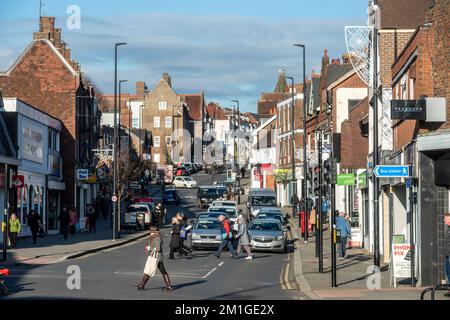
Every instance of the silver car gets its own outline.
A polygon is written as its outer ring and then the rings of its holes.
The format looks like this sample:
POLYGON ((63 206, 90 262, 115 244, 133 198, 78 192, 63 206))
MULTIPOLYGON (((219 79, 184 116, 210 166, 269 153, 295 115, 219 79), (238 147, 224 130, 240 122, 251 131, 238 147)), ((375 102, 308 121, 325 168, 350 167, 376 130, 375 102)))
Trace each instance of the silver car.
POLYGON ((222 241, 222 224, 218 219, 214 218, 199 218, 196 223, 192 231, 192 247, 194 250, 202 248, 205 249, 217 249, 222 241))
POLYGON ((254 219, 250 224, 248 230, 252 249, 256 251, 259 250, 266 251, 287 252, 287 235, 288 229, 282 225, 279 220, 271 219, 254 219))

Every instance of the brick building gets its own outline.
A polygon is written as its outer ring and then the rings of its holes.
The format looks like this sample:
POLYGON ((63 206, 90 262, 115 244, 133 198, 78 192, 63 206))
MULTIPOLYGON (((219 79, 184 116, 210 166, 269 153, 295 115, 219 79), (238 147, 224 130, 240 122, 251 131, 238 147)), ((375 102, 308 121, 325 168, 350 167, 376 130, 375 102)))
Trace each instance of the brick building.
POLYGON ((188 109, 189 119, 189 129, 191 140, 191 155, 188 161, 202 163, 203 159, 203 138, 205 130, 205 124, 204 120, 205 116, 205 101, 204 92, 197 94, 181 94, 182 100, 188 109))
POLYGON ((261 122, 263 122, 271 118, 272 116, 277 114, 277 104, 282 101, 289 97, 289 89, 286 81, 285 74, 285 70, 280 70, 277 82, 274 91, 269 93, 263 92, 260 97, 258 104, 257 112, 260 118, 261 122))
POLYGON ((33 34, 33 40, 6 72, 0 73, 0 89, 7 97, 16 97, 62 121, 61 143, 64 147, 61 151, 64 165, 63 170, 63 178, 66 183, 66 189, 63 196, 64 203, 69 206, 76 206, 82 217, 87 203, 91 202, 96 195, 96 185, 87 185, 76 180, 76 169, 95 169, 95 157, 91 150, 97 147, 100 114, 95 103, 95 91, 93 86, 87 84, 84 80, 78 63, 71 59, 71 51, 61 37, 61 28, 55 28, 55 17, 41 17, 39 31, 33 34))
POLYGON ((384 197, 393 200, 387 203, 393 210, 389 212, 390 220, 386 222, 392 224, 393 234, 404 234, 407 240, 416 243, 416 262, 415 271, 418 282, 423 285, 432 285, 445 278, 443 249, 444 235, 443 214, 449 210, 449 200, 450 177, 448 173, 450 154, 449 108, 448 103, 449 96, 448 77, 449 64, 448 55, 450 48, 448 40, 443 35, 443 30, 449 30, 449 1, 435 1, 427 12, 425 23, 416 30, 391 67, 393 100, 410 101, 420 101, 425 106, 427 116, 421 120, 407 118, 393 120, 393 151, 388 159, 393 163, 412 166, 412 187, 408 188, 402 180, 384 182, 389 188, 384 188, 384 197), (410 204, 410 199, 417 193, 417 203, 410 204), (414 222, 411 227, 410 213, 414 215, 414 222), (409 232, 413 228, 413 235, 409 232))
POLYGON ((166 72, 152 90, 145 95, 144 105, 141 112, 142 118, 142 129, 151 130, 153 137, 152 160, 155 164, 170 164, 180 162, 190 162, 191 154, 191 142, 189 138, 189 134, 183 134, 189 132, 189 111, 187 106, 180 95, 176 93, 172 87, 171 77, 166 72))

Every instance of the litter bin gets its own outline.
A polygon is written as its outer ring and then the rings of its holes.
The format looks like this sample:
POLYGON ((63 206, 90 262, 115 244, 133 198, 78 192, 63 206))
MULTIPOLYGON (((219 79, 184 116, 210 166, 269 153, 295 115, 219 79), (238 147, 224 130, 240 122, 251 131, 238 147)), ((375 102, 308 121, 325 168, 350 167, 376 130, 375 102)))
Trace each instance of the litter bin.
POLYGON ((140 231, 145 230, 145 213, 137 213, 136 216, 136 222, 137 230, 140 231))

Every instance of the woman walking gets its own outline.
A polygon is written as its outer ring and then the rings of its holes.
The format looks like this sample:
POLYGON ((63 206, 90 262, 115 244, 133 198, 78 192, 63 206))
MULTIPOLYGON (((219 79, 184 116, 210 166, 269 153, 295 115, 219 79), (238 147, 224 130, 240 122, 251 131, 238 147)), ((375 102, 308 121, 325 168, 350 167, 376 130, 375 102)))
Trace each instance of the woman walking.
POLYGON ((141 283, 134 286, 139 290, 145 290, 145 286, 149 279, 154 276, 156 272, 157 267, 162 274, 165 286, 162 290, 167 291, 172 291, 172 288, 169 275, 166 270, 163 263, 163 259, 162 242, 161 235, 158 227, 152 226, 150 229, 150 237, 148 245, 146 248, 146 250, 149 256, 148 257, 144 271, 144 275, 141 283))
POLYGON ((9 225, 9 237, 11 245, 11 249, 16 250, 17 238, 21 231, 21 222, 20 222, 15 214, 12 214, 10 218, 9 225))
POLYGON ((181 226, 180 222, 177 217, 173 217, 172 220, 172 226, 170 246, 170 253, 169 258, 171 260, 175 260, 174 253, 177 249, 180 254, 181 255, 185 254, 187 255, 182 247, 180 247, 181 241, 181 226))
POLYGON ((247 219, 245 218, 241 215, 238 219, 238 233, 236 237, 238 238, 238 245, 236 253, 236 257, 238 258, 240 254, 242 246, 244 248, 247 253, 247 257, 244 259, 248 260, 252 260, 253 258, 249 245, 250 245, 249 235, 248 234, 248 230, 247 219))
POLYGON ((37 242, 37 236, 38 232, 41 227, 41 217, 34 211, 36 210, 30 210, 30 212, 27 217, 27 224, 29 227, 32 234, 33 244, 36 244, 37 242))
POLYGON ((70 222, 69 226, 70 234, 73 235, 75 234, 77 230, 76 231, 76 226, 78 222, 78 218, 75 207, 70 210, 70 222))

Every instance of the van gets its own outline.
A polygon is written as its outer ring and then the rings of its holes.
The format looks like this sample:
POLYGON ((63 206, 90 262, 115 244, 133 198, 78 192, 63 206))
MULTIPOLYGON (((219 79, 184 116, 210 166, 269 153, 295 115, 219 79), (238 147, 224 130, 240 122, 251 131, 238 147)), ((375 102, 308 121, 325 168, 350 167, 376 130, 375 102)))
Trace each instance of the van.
POLYGON ((250 192, 248 198, 246 206, 247 206, 247 213, 252 217, 256 217, 258 214, 261 208, 268 207, 277 207, 276 195, 274 191, 270 189, 259 189, 253 188, 250 192))

